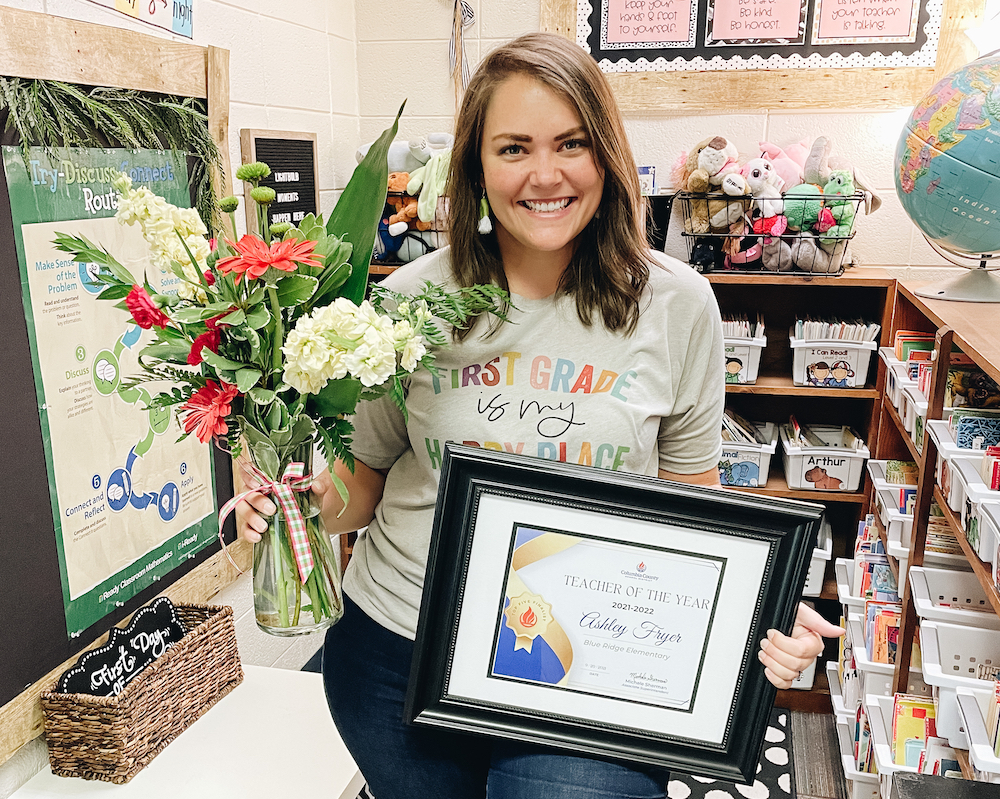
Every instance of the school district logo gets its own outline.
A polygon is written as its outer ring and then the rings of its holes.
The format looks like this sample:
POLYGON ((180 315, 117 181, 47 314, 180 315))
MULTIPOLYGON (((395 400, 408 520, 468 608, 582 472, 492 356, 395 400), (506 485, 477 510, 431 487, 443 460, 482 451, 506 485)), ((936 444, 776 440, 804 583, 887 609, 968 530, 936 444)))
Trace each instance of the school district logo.
POLYGON ((636 567, 636 571, 641 574, 645 573, 647 567, 646 566, 644 562, 640 562, 636 567))

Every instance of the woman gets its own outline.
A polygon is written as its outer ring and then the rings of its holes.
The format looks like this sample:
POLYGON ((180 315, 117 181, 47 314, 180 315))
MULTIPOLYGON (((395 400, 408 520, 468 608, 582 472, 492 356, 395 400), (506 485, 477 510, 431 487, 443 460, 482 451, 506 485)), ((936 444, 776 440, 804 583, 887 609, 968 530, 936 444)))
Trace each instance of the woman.
MULTIPOLYGON (((353 475, 338 463, 335 468, 351 489, 345 514, 327 476, 316 480, 330 530, 363 528, 345 578, 346 616, 326 634, 324 672, 331 713, 376 797, 485 797, 562 797, 664 796, 665 773, 576 757, 541 748, 406 726, 402 714, 443 449, 446 440, 705 485, 717 485, 725 382, 720 315, 708 282, 685 264, 648 250, 641 231, 638 177, 621 119, 609 89, 594 61, 575 45, 552 35, 530 34, 494 52, 482 64, 468 87, 457 122, 449 187, 451 245, 398 270, 385 282, 405 294, 430 280, 450 288, 492 281, 512 292, 509 322, 492 324, 482 317, 438 356, 439 377, 419 372, 408 383, 406 423, 391 402, 379 400, 359 406, 353 448, 358 463, 353 475)), ((837 635, 840 629, 803 614, 791 638, 772 631, 759 656, 771 681, 784 688, 823 649, 820 634, 837 635)), ((255 541, 274 503, 258 494, 238 510, 243 536, 255 541)))

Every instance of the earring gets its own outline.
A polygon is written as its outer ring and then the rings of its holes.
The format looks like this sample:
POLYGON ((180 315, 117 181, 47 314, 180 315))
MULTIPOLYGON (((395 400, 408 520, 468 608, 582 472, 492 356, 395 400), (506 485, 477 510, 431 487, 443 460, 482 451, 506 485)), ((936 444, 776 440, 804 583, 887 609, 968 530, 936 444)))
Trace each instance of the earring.
POLYGON ((489 204, 486 193, 484 188, 480 203, 480 218, 478 228, 479 234, 486 235, 492 232, 493 228, 492 222, 490 216, 490 211, 489 204))

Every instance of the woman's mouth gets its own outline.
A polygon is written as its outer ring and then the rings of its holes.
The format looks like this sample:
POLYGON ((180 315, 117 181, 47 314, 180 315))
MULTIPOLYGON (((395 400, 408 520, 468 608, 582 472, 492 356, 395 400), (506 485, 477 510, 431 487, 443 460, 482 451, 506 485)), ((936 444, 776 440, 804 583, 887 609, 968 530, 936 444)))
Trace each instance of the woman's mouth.
POLYGON ((525 200, 518 203, 530 211, 538 213, 555 212, 564 209, 573 202, 575 198, 561 198, 561 199, 549 201, 541 201, 525 200))

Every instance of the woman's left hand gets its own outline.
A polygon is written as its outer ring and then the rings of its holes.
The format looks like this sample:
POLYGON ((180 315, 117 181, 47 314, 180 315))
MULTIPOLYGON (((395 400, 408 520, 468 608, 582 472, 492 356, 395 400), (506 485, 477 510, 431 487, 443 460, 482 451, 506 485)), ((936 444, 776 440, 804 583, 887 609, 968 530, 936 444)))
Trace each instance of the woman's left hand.
POLYGON ((768 631, 767 638, 761 641, 761 647, 758 656, 765 669, 765 674, 770 682, 780 689, 787 689, 803 670, 807 668, 824 649, 823 637, 835 638, 844 634, 845 630, 829 622, 813 609, 800 602, 794 627, 789 637, 773 629, 768 631))

